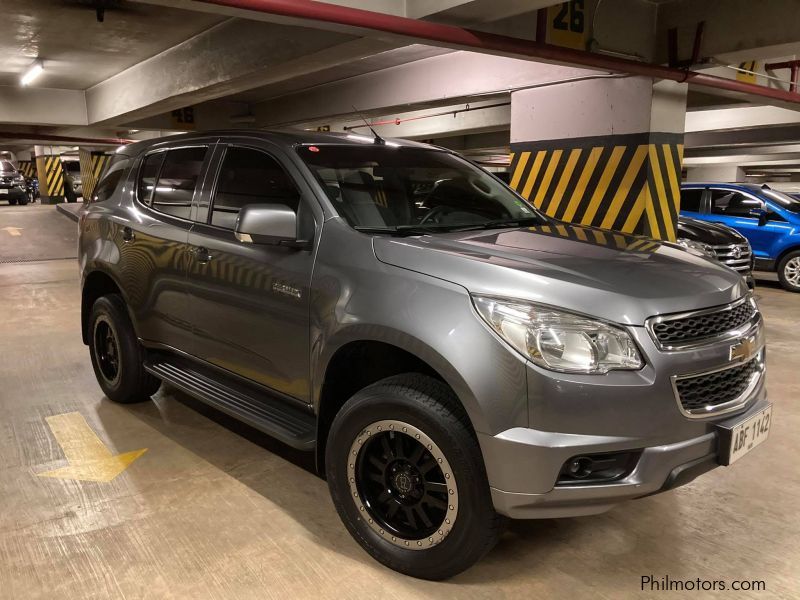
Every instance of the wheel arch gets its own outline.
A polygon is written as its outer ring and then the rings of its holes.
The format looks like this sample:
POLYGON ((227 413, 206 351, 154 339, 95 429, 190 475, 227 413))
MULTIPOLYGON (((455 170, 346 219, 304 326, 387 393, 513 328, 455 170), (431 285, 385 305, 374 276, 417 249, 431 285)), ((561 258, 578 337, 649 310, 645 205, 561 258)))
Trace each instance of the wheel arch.
POLYGON ((85 276, 82 288, 81 305, 81 324, 82 340, 84 344, 88 344, 88 322, 92 307, 98 298, 110 294, 120 294, 127 303, 127 299, 121 287, 115 279, 108 272, 101 270, 93 270, 85 276))
POLYGON ((800 242, 798 242, 781 249, 775 260, 775 269, 777 270, 779 266, 781 261, 789 254, 796 251, 800 251, 800 242))
POLYGON ((452 390, 467 414, 474 433, 476 426, 475 421, 477 405, 468 390, 467 384, 449 363, 431 348, 416 340, 411 344, 401 335, 392 340, 380 339, 373 336, 350 339, 338 345, 314 376, 314 403, 317 416, 317 428, 316 459, 318 472, 325 473, 325 447, 330 427, 337 413, 349 398, 361 389, 387 377, 404 373, 418 372, 442 381, 452 390))

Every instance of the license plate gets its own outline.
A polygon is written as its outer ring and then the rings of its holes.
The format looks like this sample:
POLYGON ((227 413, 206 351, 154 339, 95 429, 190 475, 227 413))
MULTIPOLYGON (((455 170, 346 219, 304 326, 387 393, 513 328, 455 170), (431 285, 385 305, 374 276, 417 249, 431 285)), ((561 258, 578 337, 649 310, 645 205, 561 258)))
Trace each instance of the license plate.
POLYGON ((719 462, 723 465, 730 465, 755 448, 767 439, 771 425, 771 418, 772 406, 771 404, 746 420, 730 427, 719 426, 720 442, 720 453, 719 462))
POLYGON ((0 188, 0 194, 8 194, 8 191, 10 191, 6 188, 0 188))

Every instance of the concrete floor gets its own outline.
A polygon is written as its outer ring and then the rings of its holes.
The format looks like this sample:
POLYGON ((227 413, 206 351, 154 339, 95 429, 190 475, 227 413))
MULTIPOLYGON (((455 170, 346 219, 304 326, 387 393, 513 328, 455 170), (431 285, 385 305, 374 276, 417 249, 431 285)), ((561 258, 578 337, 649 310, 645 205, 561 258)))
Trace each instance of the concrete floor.
MULTIPOLYGON (((497 548, 475 567, 450 581, 433 584, 395 574, 372 561, 345 532, 330 501, 325 482, 309 472, 309 459, 198 405, 175 390, 163 389, 152 403, 119 407, 104 398, 94 379, 87 351, 80 341, 78 275, 75 260, 48 260, 39 262, 0 264, 0 525, 0 598, 371 598, 441 598, 605 598, 648 597, 640 591, 640 576, 717 580, 752 579, 766 581, 766 592, 721 592, 718 597, 757 598, 796 598, 800 583, 796 565, 800 562, 798 435, 800 416, 797 358, 800 348, 800 295, 787 294, 770 281, 761 282, 758 292, 767 323, 769 346, 769 390, 775 406, 771 440, 731 468, 719 468, 680 490, 632 502, 597 517, 513 523, 497 548), (37 477, 38 473, 65 466, 65 455, 45 420, 48 416, 77 411, 114 454, 147 448, 147 452, 111 482, 96 483, 37 477)), ((9 253, 29 234, 44 240, 74 233, 74 224, 63 216, 58 224, 46 216, 54 207, 24 207, 42 215, 38 222, 29 217, 21 237, 0 237, 0 258, 20 255, 9 253)), ((0 230, 19 220, 19 209, 0 208, 0 230)), ((55 259, 40 248, 28 255, 55 259)))

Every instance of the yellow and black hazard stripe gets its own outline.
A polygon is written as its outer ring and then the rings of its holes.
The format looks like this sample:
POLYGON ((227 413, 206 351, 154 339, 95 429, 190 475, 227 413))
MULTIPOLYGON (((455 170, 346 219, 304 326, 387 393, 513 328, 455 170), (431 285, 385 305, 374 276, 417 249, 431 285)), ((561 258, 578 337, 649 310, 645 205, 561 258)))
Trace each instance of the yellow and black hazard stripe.
POLYGON ((564 221, 674 241, 676 237, 676 223, 679 207, 679 189, 683 146, 683 134, 645 132, 640 134, 603 136, 511 144, 511 186, 548 215, 564 221))
POLYGON ((34 163, 30 160, 22 160, 18 162, 18 170, 24 177, 29 178, 36 176, 36 168, 34 163))
POLYGON ((603 247, 611 249, 649 254, 654 252, 661 246, 660 242, 644 236, 625 234, 612 231, 605 231, 599 228, 570 224, 541 225, 529 229, 534 232, 555 237, 559 237, 603 247))
POLYGON ((84 198, 91 198, 97 183, 110 163, 112 155, 102 152, 91 152, 80 148, 79 155, 81 173, 82 191, 84 198))
POLYGON ((56 198, 64 196, 64 175, 60 157, 56 155, 50 155, 46 156, 36 156, 36 162, 40 193, 49 198, 56 198))

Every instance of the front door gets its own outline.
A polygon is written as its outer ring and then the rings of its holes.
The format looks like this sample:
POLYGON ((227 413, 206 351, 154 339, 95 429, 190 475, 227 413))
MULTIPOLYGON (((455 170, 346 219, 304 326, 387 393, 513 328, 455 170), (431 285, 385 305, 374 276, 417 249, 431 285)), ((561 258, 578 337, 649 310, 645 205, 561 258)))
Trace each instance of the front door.
MULTIPOLYGON (((252 381, 304 402, 310 398, 309 369, 309 297, 314 251, 241 242, 233 235, 238 211, 245 205, 255 203, 284 204, 303 214, 313 214, 315 201, 291 165, 288 170, 267 147, 251 141, 241 144, 221 145, 216 168, 216 180, 196 207, 195 224, 189 235, 189 269, 190 311, 195 337, 195 354, 206 361, 252 381)), ((311 231, 302 233, 313 239, 314 220, 299 217, 298 222, 310 223, 311 231)))
POLYGON ((766 211, 767 207, 764 201, 749 194, 739 191, 727 189, 712 189, 710 191, 710 204, 711 220, 724 224, 735 229, 747 238, 751 245, 754 255, 758 258, 769 258, 772 246, 778 236, 782 235, 782 230, 779 224, 774 220, 760 220, 759 213, 766 211))

